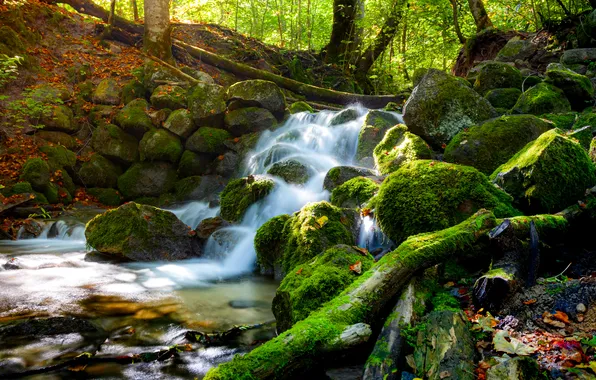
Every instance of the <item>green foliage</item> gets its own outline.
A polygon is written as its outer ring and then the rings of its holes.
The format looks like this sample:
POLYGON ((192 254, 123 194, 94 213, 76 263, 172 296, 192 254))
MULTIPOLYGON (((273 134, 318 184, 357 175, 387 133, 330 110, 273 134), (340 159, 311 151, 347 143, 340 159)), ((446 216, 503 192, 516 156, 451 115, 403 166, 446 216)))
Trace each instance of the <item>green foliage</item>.
POLYGON ((42 119, 52 116, 55 106, 63 104, 63 100, 59 98, 53 98, 53 104, 44 101, 43 97, 40 97, 40 90, 36 89, 28 88, 22 91, 21 99, 16 99, 8 103, 7 108, 10 112, 7 116, 10 121, 17 127, 23 127, 27 122, 34 128, 41 129, 45 126, 41 122, 42 119))
POLYGON ((10 57, 5 54, 0 54, 0 89, 4 87, 7 83, 17 78, 18 74, 18 66, 23 63, 23 57, 19 56, 10 57))

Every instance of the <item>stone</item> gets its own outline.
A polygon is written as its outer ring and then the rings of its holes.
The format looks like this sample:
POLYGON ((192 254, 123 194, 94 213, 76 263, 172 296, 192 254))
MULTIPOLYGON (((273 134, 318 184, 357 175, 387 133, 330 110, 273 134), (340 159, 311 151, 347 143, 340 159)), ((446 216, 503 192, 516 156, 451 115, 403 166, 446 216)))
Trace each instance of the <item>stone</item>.
POLYGON ((211 173, 211 165, 213 161, 211 154, 201 153, 195 153, 189 150, 185 150, 181 156, 178 168, 178 176, 181 178, 193 176, 199 176, 211 173))
POLYGON ((386 132, 384 137, 374 149, 374 156, 375 168, 383 175, 389 174, 397 169, 405 163, 420 159, 428 159, 432 158, 432 151, 426 142, 419 137, 409 132, 404 124, 400 124, 390 129, 386 132))
POLYGON ((335 206, 345 208, 360 208, 378 192, 379 184, 374 179, 363 177, 355 177, 334 189, 331 195, 331 203, 335 206))
POLYGON ((50 184, 50 169, 48 165, 45 161, 40 158, 32 158, 27 160, 23 166, 21 175, 20 179, 27 182, 31 185, 33 189, 40 192, 44 192, 50 184))
POLYGON ((353 178, 363 176, 363 177, 372 176, 376 175, 375 171, 370 169, 366 168, 351 166, 340 166, 332 168, 328 171, 324 179, 323 188, 328 191, 331 191, 349 180, 353 178))
POLYGON ((133 164, 127 171, 118 178, 118 188, 123 196, 127 199, 133 199, 141 197, 157 197, 172 190, 176 184, 177 178, 176 172, 171 164, 166 162, 142 162, 133 164))
POLYGON ((500 88, 516 88, 521 89, 522 83, 522 76, 519 70, 505 63, 499 62, 484 62, 478 74, 474 83, 474 89, 480 94, 484 96, 488 91, 500 88))
POLYGON ((276 118, 282 118, 286 108, 286 100, 284 95, 280 88, 275 83, 264 80, 248 80, 235 83, 229 87, 227 93, 228 109, 232 111, 239 108, 250 107, 260 107, 269 110, 276 118))
POLYGON ((117 186, 118 177, 122 174, 122 170, 120 167, 98 153, 92 155, 89 161, 83 163, 78 172, 78 176, 80 180, 85 187, 114 188, 117 186))
POLYGON ((571 105, 571 108, 576 111, 581 111, 592 104, 594 100, 594 89, 592 83, 588 77, 576 73, 571 70, 564 68, 549 68, 546 73, 546 78, 545 82, 553 85, 562 90, 571 105))
POLYGON ((532 87, 522 94, 513 108, 511 113, 518 114, 526 114, 541 115, 547 113, 563 113, 571 111, 571 105, 562 90, 547 83, 544 82, 532 87))
POLYGON ((493 107, 498 108, 510 110, 517 102, 522 93, 521 89, 515 88, 498 88, 496 89, 490 90, 485 94, 485 98, 490 102, 493 107))
POLYGON ((496 57, 496 61, 505 62, 514 62, 517 60, 528 61, 537 51, 539 47, 530 40, 523 40, 516 36, 510 39, 507 43, 499 52, 496 57))
POLYGON ((306 112, 313 113, 314 109, 307 103, 303 101, 293 102, 289 107, 289 110, 291 114, 293 114, 302 112, 306 112))
POLYGON ((201 221, 196 229, 195 228, 196 236, 200 239, 206 241, 212 234, 221 229, 232 225, 219 216, 210 218, 206 218, 201 221))
POLYGON ((267 174, 278 177, 282 178, 285 182, 293 184, 303 184, 307 182, 312 175, 312 171, 302 163, 294 159, 289 159, 287 160, 279 161, 272 165, 270 169, 267 172, 267 174))
POLYGON ((193 176, 182 179, 175 184, 175 194, 177 199, 181 201, 195 201, 199 200, 206 201, 210 201, 216 198, 216 195, 224 189, 226 182, 223 177, 216 175, 204 175, 202 176, 193 176))
POLYGON ((183 152, 183 147, 179 137, 172 133, 164 129, 157 129, 146 132, 139 144, 140 157, 141 161, 165 161, 177 164, 183 152))
POLYGON ((585 64, 592 61, 596 61, 596 48, 580 48, 578 49, 572 49, 564 51, 561 57, 561 63, 565 65, 580 64, 585 64))
POLYGON ((153 92, 150 98, 151 103, 154 109, 162 109, 166 108, 171 110, 175 110, 179 109, 186 108, 187 105, 186 94, 187 91, 181 87, 177 86, 169 85, 159 85, 153 92))
POLYGON ((208 127, 200 127, 197 131, 192 134, 190 138, 186 141, 186 149, 198 153, 224 154, 226 150, 225 140, 232 138, 232 135, 227 131, 223 129, 208 127))
POLYGON ((186 109, 180 109, 172 112, 168 117, 163 125, 164 128, 177 135, 184 139, 186 139, 191 136, 193 132, 195 132, 197 128, 195 126, 192 120, 191 113, 186 109))
POLYGON ((537 380, 544 379, 540 373, 540 369, 536 360, 530 357, 519 356, 519 357, 501 359, 500 362, 488 369, 486 375, 486 380, 507 380, 511 379, 532 380, 537 380))
POLYGON ((76 164, 77 159, 75 153, 67 149, 63 146, 59 145, 51 146, 47 145, 39 148, 40 152, 44 154, 48 164, 51 171, 55 171, 65 169, 73 173, 74 171, 74 167, 76 164))
POLYGON ((240 136, 245 134, 259 132, 273 128, 277 125, 277 121, 274 115, 269 111, 267 109, 254 107, 250 107, 246 108, 240 108, 227 112, 224 119, 225 128, 234 136, 240 136))
POLYGON ((129 165, 138 159, 138 143, 135 137, 124 132, 123 130, 116 126, 111 124, 105 124, 97 127, 93 133, 92 142, 92 146, 95 151, 107 158, 116 162, 129 165))
POLYGON ((118 112, 116 114, 114 118, 114 123, 122 128, 122 130, 140 140, 146 133, 154 128, 151 118, 147 113, 149 106, 147 102, 143 99, 137 99, 130 102, 118 112))
POLYGON ((348 123, 348 122, 357 120, 359 118, 359 114, 358 111, 352 108, 347 108, 335 114, 332 118, 329 123, 330 126, 333 126, 348 123))
POLYGON ((122 91, 122 103, 125 105, 136 99, 141 98, 145 98, 145 94, 146 90, 142 83, 138 79, 133 79, 123 86, 122 91))
POLYGON ((226 110, 225 93, 224 88, 218 85, 205 83, 200 83, 191 89, 187 96, 188 107, 195 125, 202 126, 218 127, 222 125, 224 114, 226 110))
POLYGON ((228 178, 233 176, 237 172, 241 164, 241 160, 238 154, 234 152, 227 152, 222 155, 218 156, 215 162, 215 167, 214 172, 218 175, 228 178))
POLYGON ((43 131, 54 131, 70 133, 75 133, 81 128, 74 120, 74 116, 72 111, 69 107, 62 105, 51 106, 51 112, 47 114, 43 114, 40 119, 40 123, 43 124, 43 131))
POLYGON ((70 150, 71 150, 77 147, 77 143, 75 138, 64 132, 41 130, 35 133, 35 137, 59 145, 61 145, 70 150))
POLYGON ((220 195, 221 205, 221 216, 226 220, 232 222, 240 222, 246 211, 251 205, 267 196, 274 189, 274 183, 271 179, 261 176, 250 176, 230 181, 220 195))
POLYGON ((122 202, 122 198, 117 190, 110 188, 88 188, 87 191, 88 194, 96 198, 101 204, 108 206, 119 206, 122 202))
POLYGON ((119 105, 121 100, 121 89, 115 80, 111 78, 101 80, 96 88, 92 96, 93 103, 107 105, 119 105))
POLYGON ((366 116, 362 127, 359 134, 358 142, 355 159, 359 165, 367 167, 372 167, 374 163, 372 158, 375 147, 380 143, 388 130, 400 122, 398 118, 393 114, 388 112, 377 110, 370 110, 366 116))

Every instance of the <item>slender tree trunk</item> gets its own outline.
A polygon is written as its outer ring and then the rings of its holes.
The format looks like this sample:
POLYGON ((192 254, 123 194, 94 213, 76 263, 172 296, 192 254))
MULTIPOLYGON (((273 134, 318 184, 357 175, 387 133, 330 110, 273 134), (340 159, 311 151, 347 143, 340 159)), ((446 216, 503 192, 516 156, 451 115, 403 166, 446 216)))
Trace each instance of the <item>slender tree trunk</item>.
POLYGON ((131 6, 132 8, 134 21, 136 22, 139 20, 138 9, 137 1, 135 0, 131 0, 131 6))
POLYGON ((283 31, 283 0, 279 0, 277 16, 278 23, 278 27, 280 38, 280 46, 283 47, 285 46, 283 31))
POLYGON ((115 10, 116 0, 111 0, 110 5, 110 10, 107 23, 108 25, 100 35, 100 39, 103 40, 109 38, 114 28, 115 20, 115 10))
POLYGON ((144 50, 149 54, 170 63, 174 62, 171 49, 172 43, 171 33, 169 0, 145 0, 144 5, 145 22, 144 25, 144 50))
POLYGON ((235 9, 235 19, 234 30, 237 31, 238 29, 238 16, 239 0, 236 0, 235 9))
POLYGON ((408 22, 408 18, 406 13, 403 18, 403 28, 402 32, 401 51, 402 62, 403 68, 404 78, 409 82, 410 78, 407 67, 407 60, 406 56, 407 52, 407 38, 408 22))
POLYGON ((296 36, 297 44, 297 48, 299 51, 301 44, 302 25, 301 23, 301 9, 302 5, 301 0, 298 0, 297 22, 297 31, 296 36))
POLYGON ((466 38, 463 35, 460 28, 458 17, 458 11, 457 0, 450 0, 452 6, 453 12, 453 18, 454 28, 458 38, 461 44, 463 44, 466 42, 466 38))
POLYGON ((469 7, 474 19, 477 29, 477 33, 483 30, 493 26, 493 25, 486 11, 482 0, 468 0, 469 7))
POLYGON ((311 48, 311 37, 312 33, 311 24, 311 0, 307 0, 307 29, 308 49, 310 52, 311 48))
POLYGON ((340 63, 346 60, 346 53, 350 52, 349 46, 354 37, 353 33, 355 29, 355 22, 359 7, 360 0, 334 0, 333 9, 333 22, 331 35, 329 43, 326 48, 326 54, 325 61, 329 63, 340 63))

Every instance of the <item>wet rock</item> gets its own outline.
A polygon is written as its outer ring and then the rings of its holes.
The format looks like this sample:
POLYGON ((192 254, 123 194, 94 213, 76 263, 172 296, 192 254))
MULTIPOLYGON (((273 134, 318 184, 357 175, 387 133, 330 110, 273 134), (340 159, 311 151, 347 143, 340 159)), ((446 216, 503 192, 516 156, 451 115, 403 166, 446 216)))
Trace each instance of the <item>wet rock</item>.
POLYGON ((192 120, 191 116, 190 111, 184 109, 180 109, 174 111, 169 115, 164 124, 163 127, 173 133, 179 136, 184 139, 189 138, 196 129, 192 120))
POLYGON ((223 177, 228 178, 234 175, 238 171, 241 161, 239 155, 233 152, 226 152, 225 154, 218 156, 215 162, 215 173, 223 177))
POLYGON ((405 163, 421 159, 428 159, 432 158, 432 152, 429 146, 419 137, 409 132, 404 124, 400 124, 390 129, 386 132, 384 137, 374 149, 374 155, 375 167, 382 175, 389 174, 396 170, 405 163))
POLYGON ((23 268, 22 264, 19 259, 18 257, 14 257, 7 260, 2 266, 3 269, 8 270, 18 270, 23 268))
POLYGON ((150 98, 151 103, 154 109, 166 109, 175 110, 179 109, 186 108, 187 103, 186 96, 186 90, 181 87, 177 86, 167 85, 159 85, 153 92, 150 98))
POLYGON ((355 177, 334 189, 331 195, 331 203, 336 206, 344 208, 360 208, 378 192, 379 184, 375 181, 369 178, 361 177, 355 177))
POLYGON ((83 163, 78 172, 79 179, 85 187, 114 188, 116 187, 118 178, 122 173, 122 169, 117 165, 99 154, 93 154, 88 162, 83 163))
POLYGON ((223 177, 216 175, 206 175, 202 176, 193 176, 182 179, 175 184, 175 190, 176 198, 181 201, 204 200, 212 200, 225 187, 226 183, 225 179, 223 177))
POLYGON ((129 165, 138 159, 138 143, 135 137, 124 132, 123 130, 116 126, 111 124, 105 124, 97 127, 93 133, 92 141, 92 145, 95 151, 100 154, 109 159, 122 164, 129 165))
POLYGON ((248 80, 246 81, 238 82, 229 87, 227 92, 228 108, 231 111, 241 108, 248 107, 260 107, 269 110, 276 118, 282 118, 286 108, 286 100, 284 95, 280 88, 275 83, 264 80, 248 80))
POLYGON ((499 88, 514 88, 521 89, 522 85, 522 76, 519 70, 505 63, 497 62, 484 62, 478 74, 474 83, 474 89, 483 96, 489 91, 499 88))
POLYGON ((351 121, 357 120, 359 116, 359 114, 355 109, 349 108, 343 110, 339 112, 330 120, 329 125, 332 126, 343 124, 344 124, 351 121))
POLYGON ((119 105, 121 97, 121 89, 117 83, 114 79, 108 78, 110 79, 104 79, 99 83, 92 96, 92 101, 97 104, 112 105, 119 105))
POLYGON ((298 161, 293 159, 288 160, 280 161, 272 165, 267 174, 278 177, 282 178, 285 182, 295 184, 303 184, 307 182, 311 175, 311 172, 305 165, 298 161))
POLYGON ((333 168, 329 170, 324 179, 323 188, 326 190, 331 191, 342 184, 353 178, 361 176, 365 177, 370 176, 375 176, 376 174, 373 170, 366 168, 357 167, 353 166, 339 166, 333 168))
POLYGON ((223 129, 207 127, 200 127, 186 142, 186 149, 198 153, 203 153, 220 154, 225 153, 226 147, 224 142, 232 137, 229 132, 223 129))
POLYGON ((293 102, 289 107, 289 110, 291 114, 299 113, 302 112, 306 112, 313 113, 314 111, 312 107, 307 103, 303 101, 293 102))
POLYGON ((220 229, 232 225, 219 216, 218 215, 217 217, 207 218, 202 220, 199 224, 195 231, 199 239, 206 240, 214 233, 220 229))
POLYGON ((250 176, 230 181, 220 195, 221 205, 221 216, 226 220, 232 222, 241 221, 245 212, 251 205, 267 196, 273 189, 274 183, 271 179, 261 176, 250 176))
POLYGON ((210 173, 213 160, 212 154, 202 153, 195 153, 189 150, 185 150, 182 155, 179 163, 178 170, 178 176, 182 178, 193 176, 198 176, 205 175, 210 173))
POLYGON ((114 123, 122 128, 123 131, 134 136, 138 139, 141 139, 145 133, 153 129, 153 124, 151 119, 147 113, 149 107, 147 102, 143 99, 137 99, 130 102, 115 115, 114 119, 114 123))
POLYGON ((44 114, 41 116, 40 123, 44 125, 42 130, 49 131, 54 131, 70 133, 76 133, 80 128, 79 124, 74 121, 74 116, 72 111, 69 107, 62 105, 52 106, 52 110, 49 114, 44 114))
POLYGON ((0 328, 0 341, 5 343, 15 338, 47 336, 77 333, 83 335, 90 335, 105 334, 102 330, 87 320, 71 317, 53 317, 45 319, 35 319, 17 323, 0 328))
POLYGON ((220 127, 222 124, 226 107, 226 103, 224 99, 225 95, 225 91, 223 87, 214 84, 200 83, 190 90, 187 99, 188 105, 188 109, 191 113, 192 118, 196 126, 205 126, 220 127))
POLYGON ((545 82, 553 85, 562 90, 569 101, 573 110, 581 111, 592 103, 593 103, 594 89, 592 83, 588 77, 576 73, 571 70, 564 68, 549 68, 546 73, 546 78, 545 82))
POLYGON ((273 128, 277 125, 277 121, 274 115, 269 111, 267 109, 254 107, 249 107, 232 110, 226 113, 224 120, 225 127, 233 136, 240 136, 245 134, 259 132, 273 128))
POLYGON ((562 90, 547 83, 540 83, 522 94, 513 108, 511 113, 518 114, 526 114, 541 115, 547 113, 563 113, 571 111, 571 105, 562 90))
POLYGON ((125 173, 118 178, 118 188, 124 197, 128 199, 132 199, 140 197, 157 197, 172 190, 176 184, 177 178, 176 172, 173 166, 166 162, 143 162, 133 164, 125 173))
POLYGON ((486 376, 486 380, 506 380, 513 379, 536 380, 540 379, 542 375, 538 375, 540 370, 536 360, 530 357, 523 357, 510 358, 502 358, 500 362, 488 369, 486 376))
POLYGON ((172 133, 164 129, 159 129, 146 132, 139 144, 140 157, 141 161, 166 161, 175 164, 177 163, 183 151, 183 147, 179 137, 172 133))
POLYGON ((41 223, 31 218, 27 218, 29 219, 24 220, 20 230, 19 231, 19 239, 33 239, 38 237, 43 231, 44 225, 41 223))
POLYGON ((399 123, 399 119, 393 114, 388 112, 377 110, 370 110, 364 119, 364 124, 360 130, 355 158, 360 165, 367 167, 372 167, 374 164, 372 158, 375 147, 379 144, 389 129, 399 123))
POLYGON ((258 300, 233 300, 228 303, 231 308, 238 309, 258 308, 265 309, 269 309, 271 305, 267 302, 258 300))

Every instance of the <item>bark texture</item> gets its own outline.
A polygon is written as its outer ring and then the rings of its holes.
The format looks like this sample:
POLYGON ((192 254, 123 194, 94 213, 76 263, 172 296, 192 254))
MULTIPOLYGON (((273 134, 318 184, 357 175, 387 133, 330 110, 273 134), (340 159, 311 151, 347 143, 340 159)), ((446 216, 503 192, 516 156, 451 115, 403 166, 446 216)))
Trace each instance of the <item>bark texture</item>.
POLYGON ((493 26, 492 22, 489 17, 487 13, 482 0, 468 0, 469 7, 474 19, 477 29, 477 33, 483 30, 493 26))
POLYGON ((171 30, 169 8, 169 0, 145 0, 144 5, 145 22, 144 23, 144 49, 146 53, 168 62, 173 63, 171 30))
POLYGON ((326 48, 326 54, 325 61, 329 63, 341 63, 348 60, 357 45, 357 29, 356 22, 363 6, 362 0, 334 0, 333 5, 333 20, 331 36, 329 43, 326 48))

